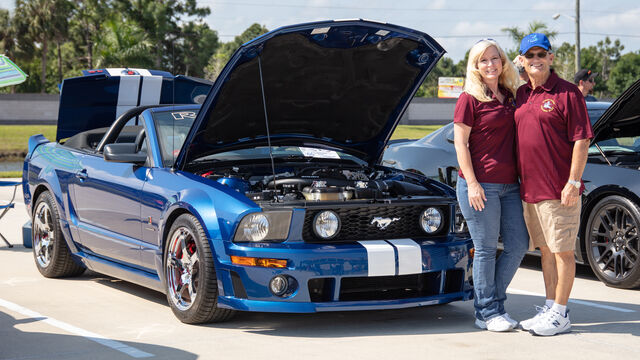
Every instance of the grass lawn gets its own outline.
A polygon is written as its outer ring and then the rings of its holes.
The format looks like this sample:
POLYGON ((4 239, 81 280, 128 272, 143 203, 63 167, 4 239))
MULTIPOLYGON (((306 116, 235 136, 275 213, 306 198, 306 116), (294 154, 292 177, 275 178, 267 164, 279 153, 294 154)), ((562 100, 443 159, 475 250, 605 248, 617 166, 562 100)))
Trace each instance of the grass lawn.
POLYGON ((37 134, 42 134, 51 141, 55 140, 56 130, 56 125, 0 125, 0 154, 10 152, 16 152, 27 151, 27 142, 30 136, 37 134))
POLYGON ((399 125, 395 131, 392 135, 391 139, 418 139, 423 137, 438 129, 444 125, 399 125))
MULTIPOLYGON (((27 152, 27 142, 29 137, 35 134, 42 134, 48 139, 52 141, 55 139, 56 125, 0 125, 0 161, 22 161, 21 154, 27 152), (11 155, 8 157, 3 157, 3 155, 11 155)), ((391 139, 416 139, 421 138, 441 127, 441 125, 399 125, 393 134, 391 139)), ((21 171, 12 171, 10 172, 0 172, 0 177, 21 177, 21 171)))

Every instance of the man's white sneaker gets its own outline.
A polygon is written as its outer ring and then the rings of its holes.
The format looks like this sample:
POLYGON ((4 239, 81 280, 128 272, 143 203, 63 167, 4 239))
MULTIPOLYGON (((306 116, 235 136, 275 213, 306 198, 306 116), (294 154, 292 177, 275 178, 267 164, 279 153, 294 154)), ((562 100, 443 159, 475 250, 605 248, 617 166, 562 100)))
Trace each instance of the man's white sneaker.
POLYGON ((532 326, 529 332, 534 335, 545 336, 551 336, 562 333, 569 332, 571 328, 571 324, 569 318, 569 311, 567 310, 564 316, 554 310, 549 309, 541 318, 538 322, 532 326))
POLYGON ((531 319, 524 320, 519 323, 521 328, 526 331, 529 331, 536 322, 541 319, 541 318, 550 308, 545 305, 541 307, 539 306, 535 306, 537 313, 534 317, 530 318, 531 319))
POLYGON ((486 321, 487 322, 477 319, 475 321, 475 325, 479 328, 488 330, 494 332, 504 332, 511 331, 515 326, 501 315, 500 316, 496 316, 486 321))
POLYGON ((519 322, 510 317, 508 313, 504 313, 502 316, 510 323, 512 324, 513 328, 516 328, 518 326, 519 322))

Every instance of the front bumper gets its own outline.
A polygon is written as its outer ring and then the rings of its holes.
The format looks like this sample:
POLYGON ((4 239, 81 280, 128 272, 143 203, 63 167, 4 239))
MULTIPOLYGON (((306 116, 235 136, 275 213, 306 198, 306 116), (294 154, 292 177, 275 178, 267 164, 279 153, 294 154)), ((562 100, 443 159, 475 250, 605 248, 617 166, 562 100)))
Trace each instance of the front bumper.
POLYGON ((328 311, 391 309, 431 305, 471 299, 473 295, 471 274, 472 260, 469 254, 473 244, 469 238, 449 236, 438 241, 413 239, 366 241, 343 244, 282 243, 276 244, 239 244, 229 243, 225 245, 226 259, 218 258, 217 271, 219 290, 218 307, 249 311, 306 313, 328 311), (269 268, 237 265, 231 263, 230 256, 287 259, 287 268, 269 268), (275 296, 269 289, 269 280, 278 275, 283 275, 290 279, 291 289, 283 296, 275 296))

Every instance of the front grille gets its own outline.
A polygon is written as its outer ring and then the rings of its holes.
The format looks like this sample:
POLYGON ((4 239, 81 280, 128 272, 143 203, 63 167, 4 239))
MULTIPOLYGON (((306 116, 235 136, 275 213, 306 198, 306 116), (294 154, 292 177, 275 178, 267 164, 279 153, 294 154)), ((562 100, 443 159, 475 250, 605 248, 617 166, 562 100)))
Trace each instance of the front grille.
POLYGON ((454 293, 462 291, 462 287, 464 283, 464 271, 460 269, 453 269, 451 270, 447 270, 445 275, 444 292, 446 294, 454 293))
MULTIPOLYGON (((363 277, 345 277, 340 280, 339 301, 366 301, 406 299, 426 297, 461 292, 464 282, 464 269, 450 269, 444 272, 439 271, 417 274, 393 276, 363 277), (443 282, 442 275, 446 276, 443 282), (443 287, 441 292, 441 283, 443 287)), ((333 302, 334 287, 336 283, 335 278, 329 277, 327 278, 317 278, 309 280, 308 286, 311 302, 333 302)))
POLYGON ((437 206, 443 215, 443 225, 437 233, 428 236, 421 228, 419 222, 419 218, 422 211, 431 206, 427 205, 389 205, 381 204, 358 207, 348 207, 325 209, 308 209, 305 216, 303 231, 303 239, 307 242, 342 242, 364 240, 393 239, 434 236, 440 235, 448 230, 449 224, 449 213, 446 206, 437 206), (324 210, 331 210, 337 213, 341 221, 341 229, 334 239, 324 240, 316 236, 313 230, 313 222, 315 215, 324 210), (383 231, 376 225, 371 223, 374 217, 393 218, 401 218, 389 224, 383 231))
POLYGON ((394 276, 366 277, 352 277, 342 278, 340 288, 339 301, 345 301, 389 300, 400 299, 417 298, 438 295, 440 291, 441 277, 442 272, 434 272, 410 275, 394 276))

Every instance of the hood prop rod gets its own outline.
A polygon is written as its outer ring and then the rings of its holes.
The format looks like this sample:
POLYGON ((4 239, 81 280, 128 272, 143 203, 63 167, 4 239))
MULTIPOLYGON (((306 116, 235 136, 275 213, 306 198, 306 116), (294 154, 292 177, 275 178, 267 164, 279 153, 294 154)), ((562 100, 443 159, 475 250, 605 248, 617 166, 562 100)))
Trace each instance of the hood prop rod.
POLYGON ((274 191, 277 190, 276 181, 276 177, 274 161, 272 152, 272 148, 270 139, 270 135, 268 117, 266 105, 265 93, 264 89, 262 69, 261 62, 261 57, 262 56, 258 55, 258 62, 260 79, 261 91, 263 105, 265 122, 267 135, 267 139, 270 159, 273 177, 273 183, 274 191))
POLYGON ((597 143, 594 143, 595 146, 598 150, 603 158, 608 164, 610 166, 612 166, 611 162, 610 162, 601 148, 597 143))

